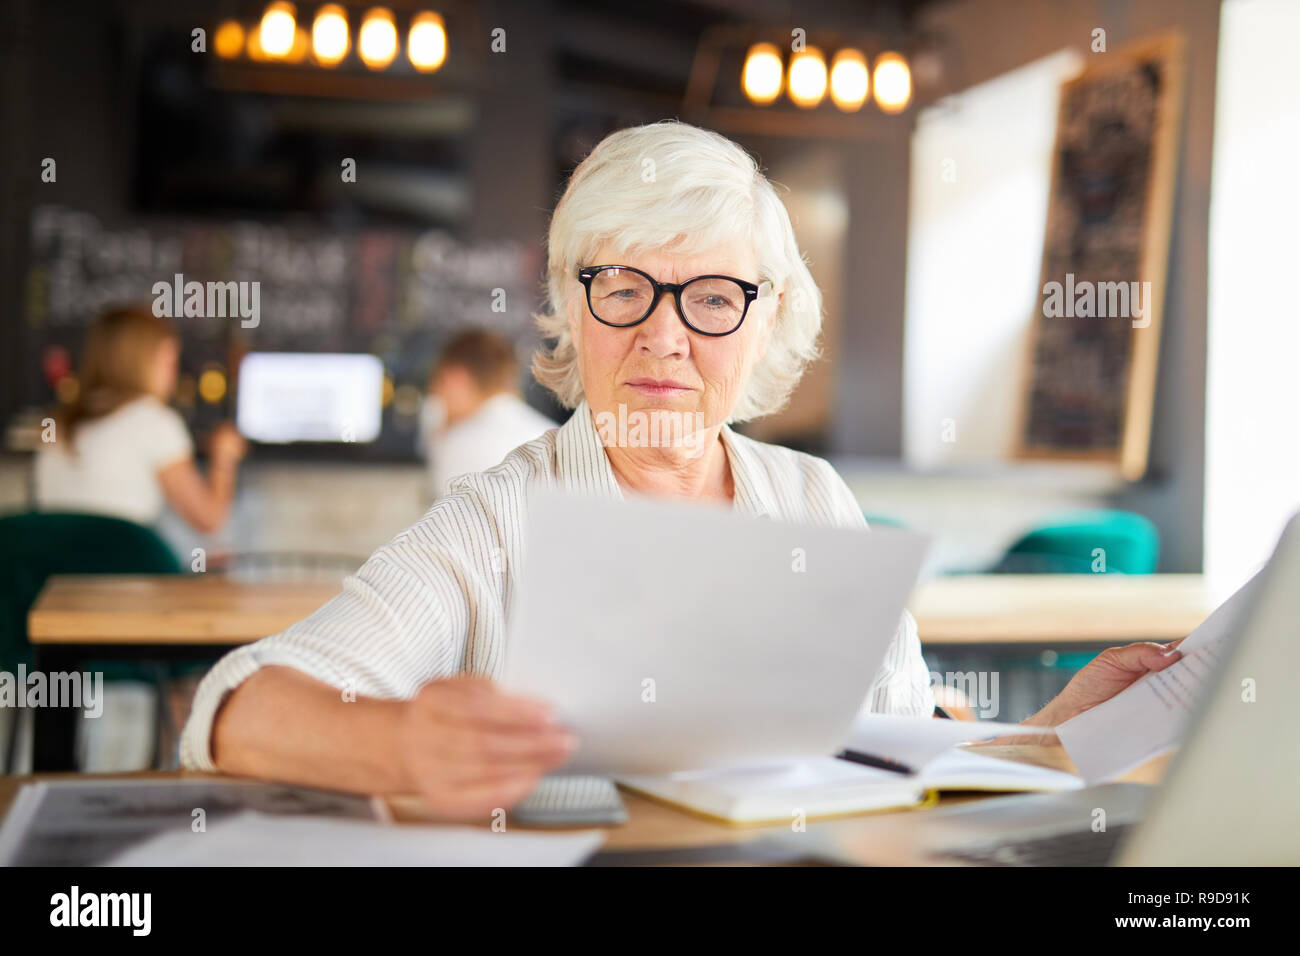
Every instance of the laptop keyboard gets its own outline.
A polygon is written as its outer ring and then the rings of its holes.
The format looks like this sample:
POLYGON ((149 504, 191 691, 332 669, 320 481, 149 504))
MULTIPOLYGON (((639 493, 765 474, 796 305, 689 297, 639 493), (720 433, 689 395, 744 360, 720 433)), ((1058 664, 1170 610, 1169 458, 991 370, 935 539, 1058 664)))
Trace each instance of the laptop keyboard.
POLYGON ((1089 830, 1073 831, 1023 839, 1006 839, 966 844, 942 850, 934 855, 980 865, 1003 866, 1105 866, 1114 855, 1120 841, 1131 827, 1130 823, 1116 824, 1101 832, 1089 830))

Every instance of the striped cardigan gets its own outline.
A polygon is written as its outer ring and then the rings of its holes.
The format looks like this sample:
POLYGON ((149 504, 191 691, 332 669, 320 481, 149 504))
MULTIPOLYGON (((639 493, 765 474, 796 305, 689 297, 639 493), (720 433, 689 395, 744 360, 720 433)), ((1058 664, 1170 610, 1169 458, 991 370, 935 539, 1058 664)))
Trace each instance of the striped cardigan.
MULTIPOLYGON (((345 578, 340 595, 285 631, 231 651, 218 662, 199 685, 181 742, 181 759, 186 768, 212 770, 210 740, 213 718, 225 696, 261 666, 284 665, 361 696, 407 700, 429 681, 461 674, 495 677, 503 670, 506 615, 519 559, 526 487, 535 482, 569 491, 619 498, 623 497, 586 402, 581 403, 567 423, 519 447, 493 469, 452 479, 449 493, 415 523, 375 552, 354 575, 345 578)), ((720 430, 732 470, 736 511, 791 522, 850 527, 867 526, 857 502, 839 475, 822 459, 744 437, 726 426, 720 430)), ((874 712, 921 715, 933 713, 934 700, 913 617, 905 610, 864 706, 874 712)))

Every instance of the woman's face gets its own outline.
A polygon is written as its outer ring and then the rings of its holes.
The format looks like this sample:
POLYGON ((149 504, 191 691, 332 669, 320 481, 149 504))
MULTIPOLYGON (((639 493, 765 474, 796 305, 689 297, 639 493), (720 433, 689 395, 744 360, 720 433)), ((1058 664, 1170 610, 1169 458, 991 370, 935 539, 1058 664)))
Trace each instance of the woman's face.
POLYGON ((149 376, 149 392, 164 402, 169 401, 175 391, 179 368, 180 344, 178 339, 170 338, 160 343, 155 353, 149 376))
MULTIPOLYGON (((582 285, 573 277, 568 318, 578 352, 579 368, 588 404, 596 415, 606 412, 618 416, 622 405, 630 419, 634 412, 650 414, 665 411, 692 416, 689 421, 702 421, 706 428, 724 424, 741 395, 753 368, 766 351, 778 296, 768 291, 752 303, 739 330, 722 337, 703 336, 689 329, 678 316, 674 296, 665 292, 649 317, 639 325, 625 328, 608 327, 593 317, 582 285)), ((757 260, 749 244, 740 240, 702 255, 647 253, 632 255, 605 244, 586 266, 623 265, 637 268, 661 282, 680 283, 699 275, 725 275, 759 283, 757 260)))

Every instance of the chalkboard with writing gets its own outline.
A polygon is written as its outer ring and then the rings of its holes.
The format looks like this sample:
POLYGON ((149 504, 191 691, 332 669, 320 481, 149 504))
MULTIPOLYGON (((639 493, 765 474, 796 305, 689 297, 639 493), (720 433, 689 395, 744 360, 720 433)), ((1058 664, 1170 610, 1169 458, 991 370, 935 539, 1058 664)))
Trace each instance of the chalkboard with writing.
POLYGON ((1062 86, 1038 308, 1035 316, 1017 455, 1021 457, 1072 458, 1114 462, 1125 477, 1135 481, 1146 472, 1164 295, 1183 83, 1182 39, 1172 34, 1111 53, 1094 52, 1084 72, 1062 86))
POLYGON ((144 219, 108 224, 85 212, 46 205, 33 211, 25 308, 29 353, 40 361, 23 385, 27 405, 48 405, 77 388, 76 370, 86 326, 106 308, 135 304, 169 317, 182 336, 182 373, 175 403, 198 431, 228 414, 239 359, 249 351, 360 352, 376 355, 385 363, 384 418, 380 439, 360 449, 338 449, 352 457, 387 459, 413 457, 420 404, 431 362, 445 338, 464 327, 492 328, 517 342, 523 360, 537 340, 530 318, 537 305, 541 249, 512 241, 463 243, 447 232, 378 227, 349 232, 251 222, 144 219))

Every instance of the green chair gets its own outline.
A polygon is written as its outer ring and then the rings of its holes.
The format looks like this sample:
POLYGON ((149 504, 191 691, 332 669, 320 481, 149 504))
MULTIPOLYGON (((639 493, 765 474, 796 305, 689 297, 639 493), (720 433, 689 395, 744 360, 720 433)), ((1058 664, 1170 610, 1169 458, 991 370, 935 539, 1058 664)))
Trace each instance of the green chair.
MULTIPOLYGON (((1014 543, 1003 558, 990 571, 994 573, 1045 573, 1088 574, 1103 573, 1150 574, 1155 572, 1159 548, 1159 533, 1153 523, 1141 515, 1120 510, 1092 510, 1066 514, 1033 530, 1014 543)), ((1096 651, 1053 653, 1050 664, 1046 658, 1028 665, 1030 671, 1046 666, 1051 671, 1074 673, 1096 656, 1096 651)))
MULTIPOLYGON (((1034 529, 1017 540, 997 563, 986 569, 951 572, 957 574, 1005 573, 1010 574, 1094 574, 1103 572, 1110 574, 1150 574, 1155 572, 1159 548, 1158 530, 1150 520, 1131 512, 1098 509, 1064 514, 1034 529)), ((1094 658, 1099 651, 1056 650, 1049 649, 1028 654, 1005 653, 1000 667, 1004 676, 1004 693, 1007 697, 1042 700, 1061 690, 1071 675, 1094 658)), ((941 656, 930 665, 940 671, 947 664, 941 656)), ((970 665, 963 657, 953 665, 957 670, 970 665)))
MULTIPOLYGON (((183 569, 175 554, 153 530, 121 519, 91 514, 29 512, 0 517, 0 668, 12 671, 21 663, 30 667, 34 656, 27 632, 27 614, 49 576, 59 574, 179 574, 183 569)), ((156 679, 157 672, 129 662, 107 662, 92 669, 103 672, 106 679, 156 679)), ((12 721, 8 754, 12 760, 18 721, 12 721)))
POLYGON ((997 564, 988 570, 992 573, 1101 573, 1150 574, 1155 572, 1159 549, 1159 534, 1154 524, 1148 519, 1135 513, 1116 510, 1094 510, 1067 514, 1036 528, 1016 541, 997 564))
POLYGON ((871 514, 864 511, 863 515, 869 527, 882 526, 893 527, 903 529, 907 527, 906 523, 899 519, 889 516, 878 514, 871 514))

